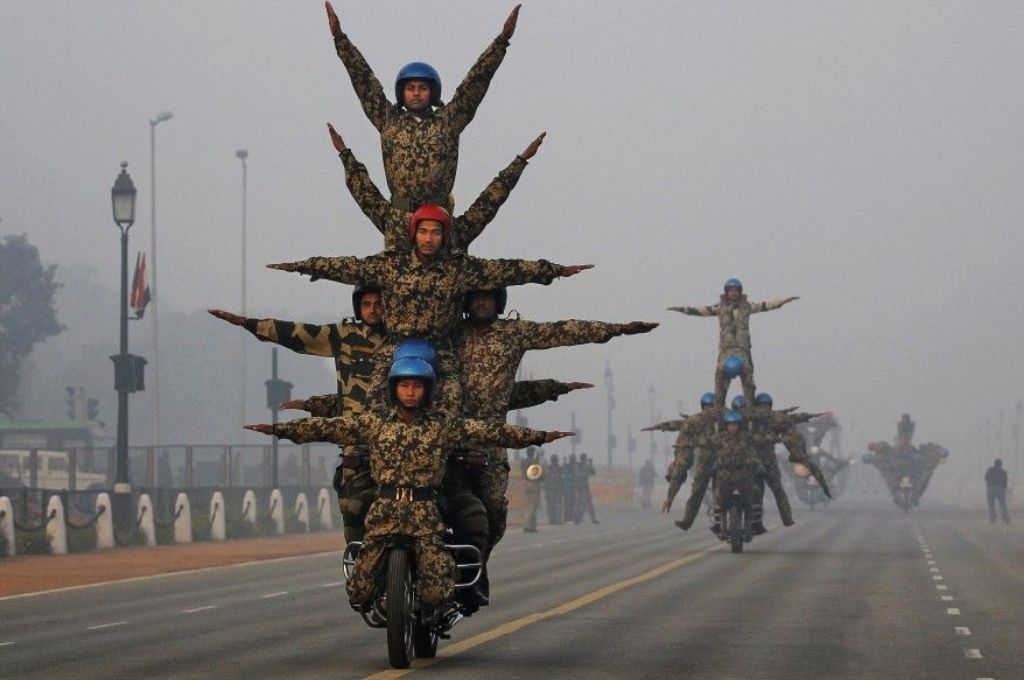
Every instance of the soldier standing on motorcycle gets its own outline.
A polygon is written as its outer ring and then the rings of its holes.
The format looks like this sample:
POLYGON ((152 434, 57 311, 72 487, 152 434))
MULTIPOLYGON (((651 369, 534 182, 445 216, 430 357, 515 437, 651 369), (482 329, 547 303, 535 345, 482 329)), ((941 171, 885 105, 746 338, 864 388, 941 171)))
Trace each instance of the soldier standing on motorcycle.
POLYGON ((755 397, 754 369, 751 354, 751 342, 749 324, 750 314, 775 310, 790 302, 800 298, 793 297, 750 303, 743 293, 743 286, 739 279, 731 278, 724 283, 724 291, 718 304, 694 307, 690 306, 670 307, 669 310, 695 316, 717 316, 720 324, 719 355, 715 375, 715 397, 717 406, 724 406, 730 378, 727 374, 725 365, 728 358, 734 356, 742 360, 745 370, 739 374, 747 400, 752 403, 755 397))
MULTIPOLYGON (((329 417, 350 413, 361 413, 366 407, 374 356, 384 341, 385 333, 380 288, 375 286, 360 286, 353 289, 352 300, 354 317, 334 324, 318 325, 295 321, 248 318, 219 309, 207 310, 211 315, 237 326, 243 327, 262 341, 276 343, 299 353, 334 358, 336 370, 337 392, 329 406, 313 415, 329 417)), ((341 462, 335 473, 333 483, 342 517, 346 542, 362 540, 364 519, 377 490, 369 472, 369 462, 365 452, 355 446, 341 451, 341 462)), ((303 405, 295 401, 284 404, 281 408, 291 408, 303 405)))
POLYGON ((380 489, 378 498, 371 506, 366 519, 366 535, 347 588, 350 599, 357 606, 367 605, 375 594, 375 573, 389 536, 398 535, 414 538, 417 593, 425 603, 435 606, 451 600, 454 592, 453 572, 454 562, 443 546, 442 535, 444 528, 437 505, 437 499, 450 449, 458 447, 499 446, 514 448, 543 444, 573 434, 567 432, 543 431, 503 424, 499 425, 479 421, 448 418, 429 409, 437 379, 432 367, 421 359, 407 358, 395 362, 389 371, 388 390, 393 406, 389 412, 368 411, 361 414, 346 414, 336 418, 305 418, 278 425, 245 425, 246 429, 289 439, 297 443, 328 441, 347 445, 364 444, 369 447, 371 472, 380 489))
MULTIPOLYGON (((790 526, 794 524, 790 502, 781 481, 781 476, 775 451, 776 443, 783 443, 789 452, 789 462, 803 464, 809 469, 825 493, 831 498, 831 494, 823 472, 807 454, 806 441, 795 425, 817 417, 822 414, 773 412, 773 399, 769 393, 760 393, 755 396, 753 408, 750 412, 750 428, 758 455, 765 472, 765 481, 774 494, 783 525, 790 526)), ((756 529, 762 533, 765 527, 761 526, 756 529)))

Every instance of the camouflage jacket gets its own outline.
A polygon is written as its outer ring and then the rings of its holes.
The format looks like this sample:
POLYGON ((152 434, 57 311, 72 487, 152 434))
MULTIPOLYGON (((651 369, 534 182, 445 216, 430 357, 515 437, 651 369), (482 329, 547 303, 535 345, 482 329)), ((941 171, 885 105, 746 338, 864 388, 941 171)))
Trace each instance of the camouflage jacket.
POLYGON ((741 432, 737 435, 731 435, 725 431, 714 435, 706 441, 708 449, 713 452, 718 472, 732 475, 744 473, 763 474, 763 467, 756 454, 754 438, 747 432, 741 432))
POLYGON ((776 299, 753 303, 748 302, 744 294, 736 301, 728 301, 723 293, 718 304, 694 307, 688 306, 671 308, 684 314, 698 316, 717 316, 720 324, 719 350, 727 350, 750 351, 751 347, 749 320, 751 314, 778 309, 786 303, 784 299, 776 299))
MULTIPOLYGON (((408 232, 408 211, 393 207, 370 178, 365 166, 355 158, 350 149, 340 152, 346 175, 346 184, 359 207, 384 236, 384 250, 401 250, 411 247, 408 232)), ((517 157, 493 179, 465 213, 452 217, 451 246, 454 250, 465 251, 493 219, 516 185, 527 164, 521 157, 517 157)))
POLYGON ((807 452, 806 440, 797 425, 811 420, 823 414, 799 412, 783 412, 777 410, 750 416, 751 430, 757 450, 764 457, 774 457, 774 448, 777 443, 782 443, 789 453, 789 462, 808 465, 812 464, 807 452))
POLYGON ((573 320, 550 322, 537 322, 514 319, 497 319, 486 326, 479 328, 464 320, 453 335, 453 344, 459 360, 464 408, 469 417, 504 421, 519 364, 525 351, 589 343, 603 343, 621 334, 622 324, 573 320))
POLYGON ((697 447, 704 448, 710 443, 716 433, 720 415, 720 410, 716 408, 707 408, 699 413, 688 416, 681 420, 667 422, 662 424, 680 423, 676 429, 666 431, 678 431, 678 436, 673 446, 674 452, 674 457, 668 476, 670 497, 674 497, 684 481, 683 474, 692 468, 695 461, 697 447))
MULTIPOLYGON (((537 379, 539 380, 517 381, 513 388, 508 410, 515 410, 529 408, 550 401, 556 401, 560 395, 567 394, 570 390, 568 384, 552 379, 537 379)), ((303 404, 303 408, 314 416, 329 417, 337 415, 339 403, 337 394, 314 395, 306 399, 303 404)))
POLYGON ((333 416, 343 413, 358 413, 363 411, 367 400, 373 364, 373 356, 384 340, 383 330, 349 319, 333 324, 320 325, 274 319, 247 318, 243 324, 246 329, 262 341, 273 342, 299 353, 333 358, 335 362, 338 396, 333 405, 335 410, 324 414, 333 416))
POLYGON ((466 292, 530 283, 548 284, 561 274, 562 266, 543 260, 535 261, 474 258, 460 253, 445 253, 424 264, 411 250, 402 252, 387 252, 365 258, 347 256, 335 257, 314 257, 295 263, 297 272, 310 275, 314 279, 322 278, 354 285, 372 283, 381 286, 385 326, 397 337, 419 337, 445 345, 460 320, 463 297, 466 292))
POLYGON ((348 414, 335 418, 304 418, 273 426, 273 435, 299 443, 329 441, 345 445, 366 445, 369 449, 371 474, 377 485, 421 488, 440 488, 444 474, 448 450, 457 447, 469 448, 495 446, 520 448, 544 443, 545 432, 527 428, 465 419, 446 419, 425 411, 417 422, 406 423, 393 408, 387 413, 367 412, 360 414, 348 414))
POLYGON ((365 114, 380 134, 385 173, 393 204, 401 210, 411 210, 424 203, 448 204, 457 171, 460 134, 471 121, 505 55, 508 42, 499 37, 490 43, 455 91, 450 101, 421 116, 414 115, 398 104, 390 103, 381 84, 361 53, 343 33, 335 37, 336 52, 347 70, 365 114))

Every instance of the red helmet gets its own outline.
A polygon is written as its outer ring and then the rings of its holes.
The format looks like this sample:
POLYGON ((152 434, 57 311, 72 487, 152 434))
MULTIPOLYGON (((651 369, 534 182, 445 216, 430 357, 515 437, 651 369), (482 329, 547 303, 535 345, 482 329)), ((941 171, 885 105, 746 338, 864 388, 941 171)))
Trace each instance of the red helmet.
POLYGON ((433 220, 441 223, 443 227, 443 234, 445 242, 448 242, 452 226, 452 219, 450 213, 442 206, 435 204, 425 204, 418 207, 412 214, 409 220, 408 231, 410 240, 414 240, 417 227, 419 223, 424 220, 433 220))

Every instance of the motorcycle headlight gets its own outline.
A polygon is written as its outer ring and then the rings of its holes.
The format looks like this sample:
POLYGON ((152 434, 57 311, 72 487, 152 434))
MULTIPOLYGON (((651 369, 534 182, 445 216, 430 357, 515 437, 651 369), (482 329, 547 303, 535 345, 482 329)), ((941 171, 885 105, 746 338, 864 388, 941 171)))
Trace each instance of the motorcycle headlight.
POLYGON ((805 479, 810 476, 811 473, 809 468, 805 465, 801 463, 795 463, 793 466, 793 471, 796 476, 802 479, 805 479))

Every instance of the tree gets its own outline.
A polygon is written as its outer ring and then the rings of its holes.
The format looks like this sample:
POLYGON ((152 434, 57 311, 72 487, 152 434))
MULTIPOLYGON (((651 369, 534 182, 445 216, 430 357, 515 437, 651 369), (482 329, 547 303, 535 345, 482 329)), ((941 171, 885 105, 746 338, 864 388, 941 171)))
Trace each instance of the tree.
POLYGON ((58 322, 54 305, 54 296, 60 285, 55 279, 56 265, 45 267, 41 262, 38 249, 28 242, 26 235, 7 235, 0 244, 0 413, 13 414, 19 406, 18 391, 23 363, 36 344, 63 331, 64 327, 58 322))

